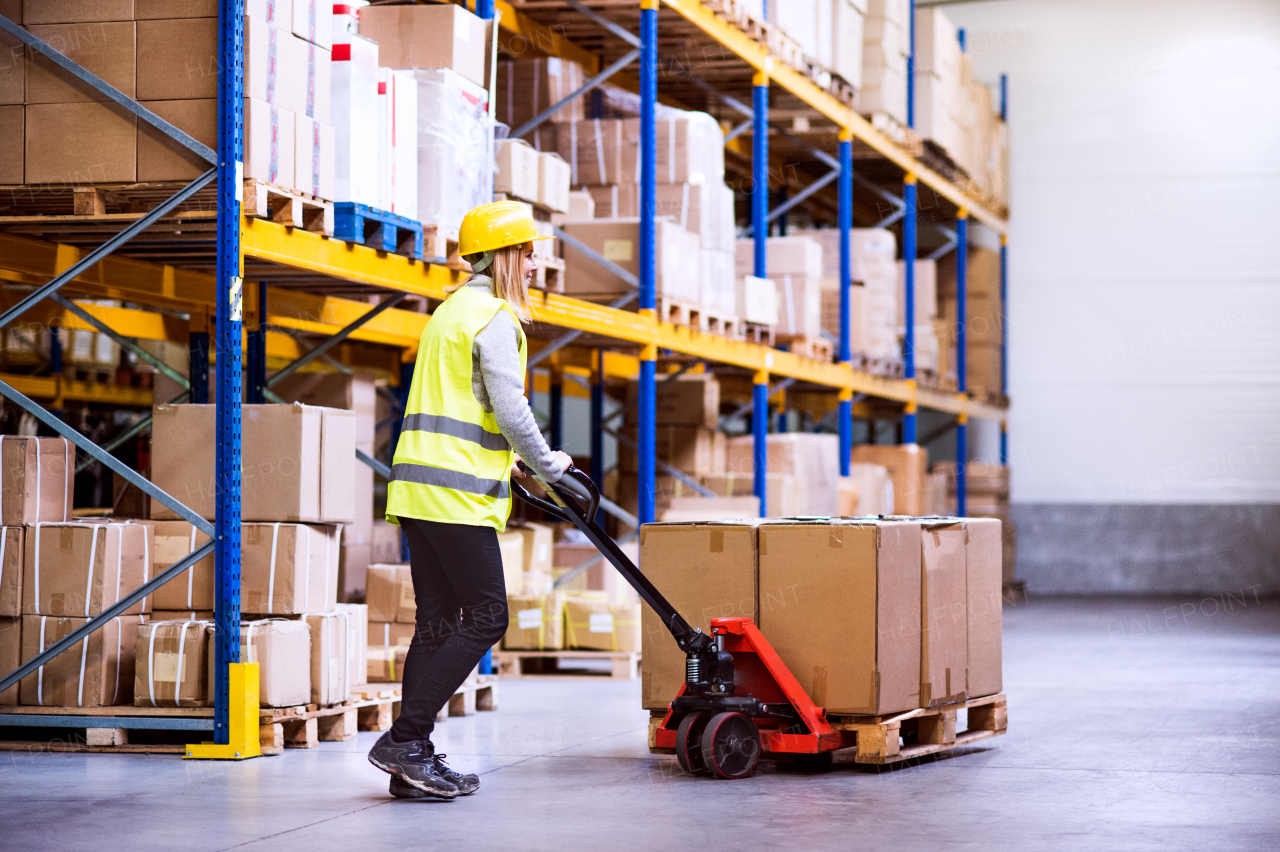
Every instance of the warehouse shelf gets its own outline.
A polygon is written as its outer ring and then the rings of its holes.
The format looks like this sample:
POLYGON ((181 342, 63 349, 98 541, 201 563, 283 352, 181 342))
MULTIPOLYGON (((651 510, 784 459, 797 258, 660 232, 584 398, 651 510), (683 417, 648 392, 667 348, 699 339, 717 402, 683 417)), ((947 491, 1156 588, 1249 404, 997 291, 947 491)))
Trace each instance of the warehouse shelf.
MULTIPOLYGON (((216 522, 187 518, 214 539, 116 604, 124 608, 215 550, 218 569, 218 633, 214 682, 215 745, 200 753, 237 758, 235 737, 247 737, 244 672, 238 665, 239 601, 240 400, 242 352, 277 365, 306 362, 317 354, 272 327, 348 340, 331 350, 341 360, 403 377, 429 318, 428 310, 465 276, 455 265, 418 261, 239 213, 240 195, 243 24, 234 3, 220 4, 219 33, 224 54, 219 79, 219 141, 215 152, 173 127, 164 131, 215 167, 171 198, 165 189, 152 213, 6 217, 0 229, 0 279, 28 288, 4 307, 7 321, 22 306, 26 320, 89 331, 92 323, 34 300, 58 290, 152 308, 81 305, 86 314, 127 338, 181 342, 203 338, 204 358, 219 363, 216 522), (196 213, 173 214, 180 194, 212 202, 196 213), (417 311, 375 302, 389 293, 418 297, 417 311), (168 234, 129 243, 153 220, 168 224, 168 234), (266 287, 266 311, 258 317, 259 289, 266 287), (209 351, 210 332, 216 332, 216 352, 209 351)), ((922 406, 955 415, 961 448, 965 421, 978 418, 1004 423, 1006 406, 968 397, 963 382, 954 394, 919 387, 914 377, 909 324, 905 378, 884 378, 853 368, 845 335, 836 364, 663 322, 656 317, 653 267, 654 117, 657 103, 704 110, 710 95, 749 115, 751 146, 731 144, 739 160, 748 160, 754 187, 750 216, 758 244, 767 236, 769 165, 799 162, 813 189, 805 196, 850 228, 854 224, 853 160, 873 186, 900 185, 905 256, 916 257, 917 184, 927 188, 959 226, 972 217, 1005 238, 1005 215, 897 143, 846 104, 698 0, 644 0, 580 2, 476 0, 482 17, 501 11, 498 44, 510 53, 534 52, 573 59, 593 75, 635 51, 640 73, 618 72, 609 81, 640 94, 642 143, 639 311, 624 310, 552 293, 534 293, 530 352, 542 365, 575 377, 638 378, 638 478, 643 484, 655 481, 654 404, 658 372, 699 361, 749 382, 757 493, 764 505, 765 440, 769 403, 787 394, 821 394, 840 414, 841 473, 848 473, 852 415, 892 409, 903 418, 905 442, 915 442, 915 411, 922 406), (770 124, 769 88, 779 95, 779 115, 808 110, 824 124, 804 139, 770 124), (661 66, 665 92, 655 91, 661 66)), ((152 405, 151 389, 80 381, 63 376, 0 375, 7 396, 85 452, 175 511, 188 510, 31 401, 71 401, 142 408, 152 405)), ((156 116, 63 57, 61 67, 155 126, 156 116)), ((639 520, 653 520, 653 493, 641 487, 639 520)), ((49 58, 48 47, 9 25, 3 28, 49 58)), ((44 653, 58 654, 80 635, 73 633, 44 653)), ((908 263, 907 312, 911 313, 912 266, 908 263)), ((602 433, 600 414, 593 414, 593 430, 602 433)))

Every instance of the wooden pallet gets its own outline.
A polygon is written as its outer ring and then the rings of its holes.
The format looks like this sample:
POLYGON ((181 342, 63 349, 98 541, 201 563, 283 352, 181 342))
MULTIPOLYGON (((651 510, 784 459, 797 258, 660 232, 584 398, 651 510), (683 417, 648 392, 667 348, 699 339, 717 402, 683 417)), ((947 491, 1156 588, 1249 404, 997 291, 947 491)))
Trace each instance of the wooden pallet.
POLYGON ((943 376, 932 370, 920 369, 917 374, 918 384, 923 388, 944 392, 956 392, 958 387, 956 378, 949 376, 943 376))
POLYGON ((891 764, 961 747, 1005 733, 1007 729, 1007 697, 1002 693, 931 708, 923 708, 895 715, 874 717, 828 715, 828 720, 834 729, 855 732, 857 736, 855 762, 866 764, 891 764), (967 710, 967 730, 957 733, 957 715, 960 710, 967 710))
POLYGON ((244 179, 242 203, 244 215, 268 220, 291 227, 332 236, 335 224, 333 203, 319 199, 263 181, 254 179, 244 179))
POLYGON ((508 678, 543 677, 582 677, 633 680, 638 676, 641 655, 637 652, 616 652, 581 650, 543 651, 510 650, 498 651, 494 650, 493 658, 501 677, 508 678), (612 669, 609 674, 589 672, 582 669, 567 671, 561 669, 558 664, 563 660, 610 660, 612 669))
MULTIPOLYGON (((359 731, 388 731, 399 711, 394 707, 401 702, 401 684, 373 684, 359 686, 356 693, 369 696, 365 704, 358 709, 356 725, 359 731)), ((463 684, 436 717, 436 722, 444 722, 451 716, 468 716, 480 711, 496 711, 498 707, 498 679, 496 675, 478 675, 475 681, 463 684)))
POLYGON ((924 144, 916 132, 890 115, 882 112, 875 112, 864 116, 874 129, 878 131, 900 146, 913 157, 921 157, 924 152, 924 144))
POLYGON ((424 259, 424 240, 422 224, 406 217, 353 202, 340 202, 334 205, 334 238, 371 247, 377 250, 399 254, 417 260, 424 259))
MULTIPOLYGON (((458 233, 456 229, 451 230, 441 225, 423 224, 423 231, 424 246, 423 251, 425 260, 440 263, 442 259, 457 265, 460 261, 457 255, 458 245, 458 233)), ((462 267, 469 269, 469 265, 462 267)))
POLYGON ((714 334, 736 339, 740 328, 738 317, 709 310, 701 304, 662 296, 657 299, 657 313, 659 320, 685 327, 704 333, 714 334))
MULTIPOLYGON (((87 181, 79 185, 72 184, 8 185, 0 186, 0 213, 7 222, 32 216, 53 217, 68 221, 66 217, 115 218, 136 218, 168 199, 187 185, 186 181, 111 183, 97 183, 87 181)), ((213 186, 206 186, 177 208, 177 212, 202 211, 202 215, 214 218, 217 204, 216 191, 213 186)))
POLYGON ((899 359, 866 358, 863 369, 867 372, 877 376, 888 378, 902 378, 904 370, 903 362, 899 359))
POLYGON ((778 347, 787 349, 794 354, 826 362, 832 362, 834 355, 834 344, 830 341, 823 337, 794 336, 796 337, 778 337, 778 347))
POLYGON ((998 407, 1007 407, 1009 404, 1009 398, 998 391, 982 389, 968 391, 968 395, 974 400, 998 407))
POLYGON ((561 258, 536 257, 538 269, 532 286, 545 292, 563 294, 565 285, 564 277, 565 261, 561 258))
POLYGON ((753 323, 743 322, 741 325, 743 338, 748 342, 771 347, 775 346, 775 336, 773 326, 762 325, 753 323))

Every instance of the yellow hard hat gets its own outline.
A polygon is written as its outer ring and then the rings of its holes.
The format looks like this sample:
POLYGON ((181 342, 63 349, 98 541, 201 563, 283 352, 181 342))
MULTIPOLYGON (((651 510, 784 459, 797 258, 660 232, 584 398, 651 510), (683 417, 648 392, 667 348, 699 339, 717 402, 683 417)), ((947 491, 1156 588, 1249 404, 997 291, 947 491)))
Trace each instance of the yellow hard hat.
POLYGON ((461 223, 459 235, 459 254, 464 257, 541 239, 551 239, 539 235, 528 205, 517 201, 499 201, 477 206, 468 212, 461 223))

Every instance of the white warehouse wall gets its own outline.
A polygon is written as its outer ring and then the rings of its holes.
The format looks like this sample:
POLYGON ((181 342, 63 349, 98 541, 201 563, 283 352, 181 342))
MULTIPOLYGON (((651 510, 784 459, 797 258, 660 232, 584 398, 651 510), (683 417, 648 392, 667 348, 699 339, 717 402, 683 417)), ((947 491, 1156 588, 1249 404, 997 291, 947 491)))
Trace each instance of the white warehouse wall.
POLYGON ((1198 591, 1259 582, 1280 593, 1280 439, 1280 188, 1280 3, 1268 0, 1005 0, 942 4, 951 20, 964 29, 977 77, 990 84, 1009 74, 1011 158, 1010 283, 1010 440, 1015 516, 1020 522, 1020 567, 1030 572, 1031 586, 1053 591, 1198 591))

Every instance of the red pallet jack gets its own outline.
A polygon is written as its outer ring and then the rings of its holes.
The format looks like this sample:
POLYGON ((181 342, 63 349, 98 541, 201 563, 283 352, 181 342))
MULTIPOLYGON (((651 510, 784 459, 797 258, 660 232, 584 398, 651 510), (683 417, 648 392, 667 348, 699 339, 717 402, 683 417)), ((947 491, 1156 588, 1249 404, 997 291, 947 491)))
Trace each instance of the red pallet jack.
POLYGON ((734 779, 750 775, 762 755, 813 755, 855 745, 856 733, 834 729, 751 620, 739 617, 710 619, 710 635, 690 626, 606 533, 597 518, 601 494, 588 476, 571 466, 559 481, 549 485, 535 476, 551 500, 535 497, 513 479, 514 492, 526 502, 573 525, 593 543, 663 621, 686 657, 686 680, 655 734, 655 746, 674 749, 681 767, 692 774, 734 779))

